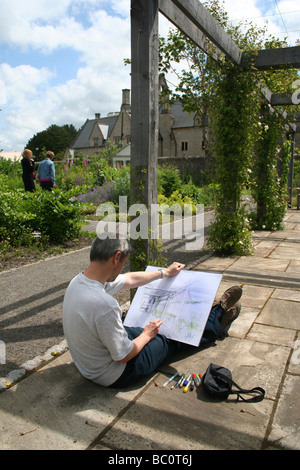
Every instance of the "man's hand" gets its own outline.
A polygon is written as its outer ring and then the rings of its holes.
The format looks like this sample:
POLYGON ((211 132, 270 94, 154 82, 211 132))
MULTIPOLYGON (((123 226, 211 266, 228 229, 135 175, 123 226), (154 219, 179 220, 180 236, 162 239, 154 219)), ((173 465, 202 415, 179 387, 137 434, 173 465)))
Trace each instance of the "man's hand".
MULTIPOLYGON (((125 282, 122 289, 135 288, 139 287, 155 280, 161 278, 161 270, 153 270, 149 271, 135 272, 124 273, 125 278, 125 282)), ((186 265, 177 262, 173 262, 169 267, 164 270, 166 277, 171 277, 177 275, 186 265)))
POLYGON ((171 277, 177 275, 185 266, 186 265, 181 263, 175 262, 174 262, 167 268, 166 268, 165 272, 165 276, 167 277, 171 277))
POLYGON ((157 335, 159 331, 159 327, 161 326, 163 322, 159 319, 155 319, 147 324, 145 327, 143 332, 147 335, 150 339, 151 340, 157 335))
POLYGON ((132 340, 133 346, 132 351, 119 362, 125 363, 129 361, 133 358, 138 355, 145 345, 154 338, 158 334, 159 328, 163 322, 159 319, 155 319, 147 324, 141 334, 136 338, 132 340))

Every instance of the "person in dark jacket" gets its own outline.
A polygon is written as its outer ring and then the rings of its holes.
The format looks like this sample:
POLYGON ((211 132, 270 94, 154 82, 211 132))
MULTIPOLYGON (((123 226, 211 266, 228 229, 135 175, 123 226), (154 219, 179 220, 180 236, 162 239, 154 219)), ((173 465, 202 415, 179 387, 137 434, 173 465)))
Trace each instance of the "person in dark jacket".
POLYGON ((32 151, 26 148, 23 152, 23 157, 21 161, 23 172, 22 176, 25 188, 25 191, 33 192, 36 190, 34 180, 34 173, 35 163, 32 157, 32 151))

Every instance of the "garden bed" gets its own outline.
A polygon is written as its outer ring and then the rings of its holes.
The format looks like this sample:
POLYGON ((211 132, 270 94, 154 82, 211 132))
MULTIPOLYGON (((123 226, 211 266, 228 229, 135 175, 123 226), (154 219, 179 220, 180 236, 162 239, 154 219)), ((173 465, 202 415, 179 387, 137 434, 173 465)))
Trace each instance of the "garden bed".
POLYGON ((23 246, 15 248, 11 247, 9 251, 5 252, 1 251, 0 256, 0 272, 19 267, 45 259, 49 257, 63 254, 75 250, 90 246, 92 241, 90 236, 86 235, 80 235, 79 239, 69 240, 63 243, 57 244, 49 244, 48 248, 42 249, 37 245, 23 246))

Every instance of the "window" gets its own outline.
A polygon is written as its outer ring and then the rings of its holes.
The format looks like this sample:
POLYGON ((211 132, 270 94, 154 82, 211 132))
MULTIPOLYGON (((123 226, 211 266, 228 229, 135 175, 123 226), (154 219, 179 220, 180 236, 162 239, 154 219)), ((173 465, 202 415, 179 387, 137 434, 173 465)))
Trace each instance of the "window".
POLYGON ((181 150, 183 151, 187 151, 188 149, 188 142, 186 141, 182 141, 181 144, 181 150))
POLYGON ((98 147, 99 145, 99 139, 98 138, 94 138, 94 147, 98 147))

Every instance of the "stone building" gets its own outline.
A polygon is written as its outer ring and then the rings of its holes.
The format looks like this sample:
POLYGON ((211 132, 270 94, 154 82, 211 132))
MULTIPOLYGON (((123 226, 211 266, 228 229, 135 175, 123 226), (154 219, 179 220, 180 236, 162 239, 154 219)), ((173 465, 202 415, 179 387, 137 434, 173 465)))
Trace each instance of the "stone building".
POLYGON ((101 117, 100 113, 96 113, 94 119, 87 119, 72 144, 70 150, 87 156, 97 154, 104 148, 107 141, 109 140, 113 145, 121 142, 124 146, 130 143, 131 133, 130 93, 130 90, 124 89, 123 92, 123 97, 120 112, 114 112, 110 113, 105 117, 101 117))
MULTIPOLYGON (((207 156, 208 128, 208 122, 203 120, 199 122, 195 114, 190 115, 182 110, 182 105, 178 102, 171 104, 166 100, 164 104, 160 106, 159 131, 159 138, 158 157, 165 158, 199 157, 203 159, 207 156)), ((95 118, 87 120, 73 142, 71 150, 86 156, 90 155, 97 154, 104 148, 108 140, 113 144, 121 143, 121 149, 117 154, 125 154, 128 158, 128 150, 130 149, 131 133, 131 119, 130 90, 124 89, 122 92, 122 104, 119 112, 110 113, 104 118, 99 114, 95 114, 95 118), (124 147, 127 147, 127 151, 122 152, 124 147)))

